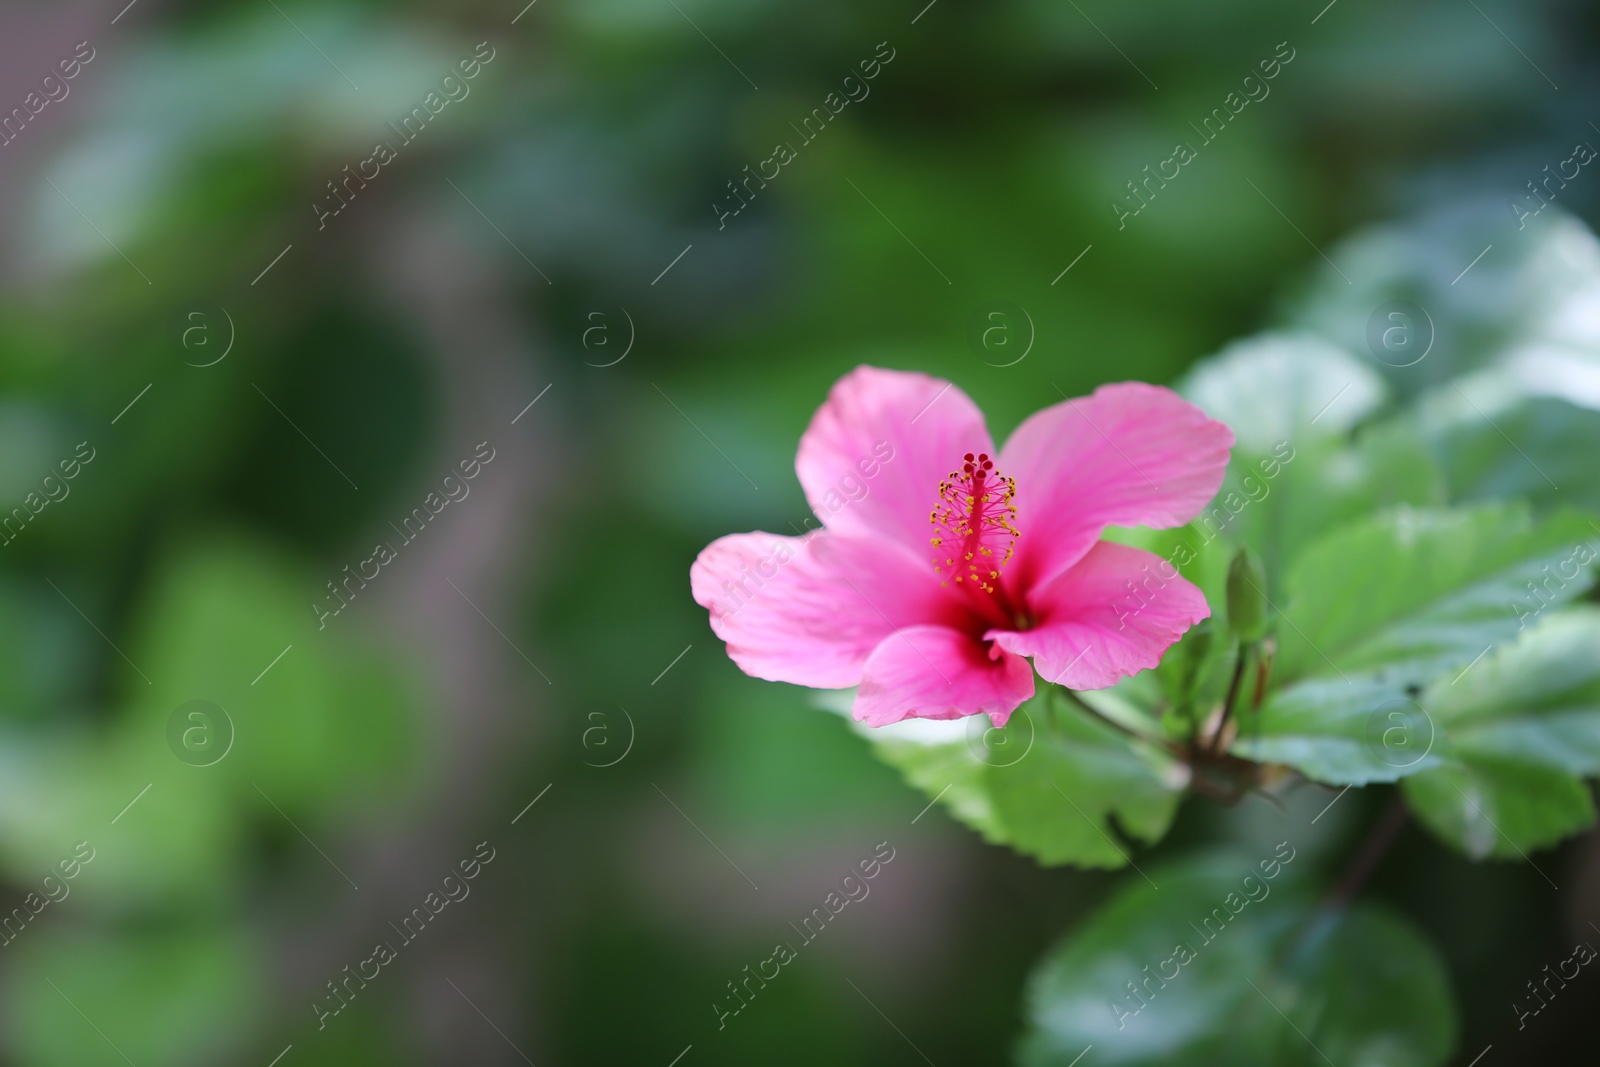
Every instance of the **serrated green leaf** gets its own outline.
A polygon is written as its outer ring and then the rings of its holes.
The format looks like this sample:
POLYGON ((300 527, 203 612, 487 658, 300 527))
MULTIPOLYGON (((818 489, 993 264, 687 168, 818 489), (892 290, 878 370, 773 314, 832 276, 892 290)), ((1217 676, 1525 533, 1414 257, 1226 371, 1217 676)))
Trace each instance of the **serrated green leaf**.
POLYGON ((1551 845, 1594 824, 1595 812, 1588 788, 1581 779, 1540 766, 1486 755, 1467 760, 1450 760, 1443 766, 1403 780, 1402 787, 1406 800, 1418 819, 1444 841, 1474 858, 1527 859, 1528 851, 1551 845))
POLYGON ((1274 671, 1280 682, 1297 682, 1273 694, 1259 713, 1243 716, 1234 752, 1249 759, 1289 763, 1316 780, 1344 785, 1393 780, 1439 766, 1442 757, 1422 744, 1425 713, 1416 700, 1425 685, 1460 669, 1590 587, 1593 529, 1584 517, 1566 512, 1535 525, 1523 505, 1497 505, 1448 511, 1398 510, 1337 531, 1305 553, 1291 574, 1278 635, 1282 646, 1274 671))
POLYGON ((1048 706, 1057 694, 1045 691, 1016 711, 1005 729, 993 730, 978 718, 953 722, 914 721, 861 732, 871 739, 879 756, 902 771, 910 782, 947 806, 956 818, 979 832, 990 843, 1007 845, 1048 865, 1074 864, 1083 867, 1114 868, 1128 864, 1131 846, 1118 840, 1119 831, 1150 845, 1161 839, 1170 825, 1187 779, 1182 767, 1160 747, 1133 738, 1073 705, 1048 706))
POLYGON ((1245 456, 1236 456, 1217 498, 1194 524, 1205 534, 1231 511, 1238 514, 1224 529, 1231 539, 1260 551, 1272 587, 1279 587, 1283 573, 1294 565, 1301 553, 1336 527, 1397 505, 1436 506, 1445 502, 1443 484, 1425 444, 1401 418, 1360 430, 1352 442, 1324 437, 1295 442, 1276 456, 1257 458, 1252 465, 1245 456))
MULTIPOLYGON (((1283 683, 1305 677, 1370 675, 1422 685, 1446 670, 1465 665, 1484 649, 1514 637, 1530 612, 1539 612, 1545 602, 1528 587, 1570 559, 1592 558, 1597 533, 1585 517, 1567 512, 1535 524, 1522 504, 1507 504, 1448 510, 1397 509, 1340 529, 1306 551, 1288 576, 1276 672, 1283 683)), ((1585 592, 1593 582, 1585 563, 1578 563, 1570 578, 1559 579, 1548 588, 1548 603, 1568 602, 1585 592)))
POLYGON ((985 767, 985 781, 992 800, 995 823, 1010 845, 1049 866, 1068 863, 1093 867, 1119 867, 1128 862, 1128 847, 1116 841, 1117 829, 1149 845, 1158 842, 1172 822, 1188 775, 1161 749, 1125 736, 1110 725, 1064 702, 1055 709, 1053 722, 1043 722, 1031 751, 1015 763, 994 762, 985 767))
POLYGON ((1455 682, 1437 682, 1422 698, 1437 735, 1433 750, 1439 766, 1406 779, 1403 793, 1418 818, 1443 840, 1475 858, 1523 859, 1532 850, 1548 846, 1593 824, 1596 812, 1583 777, 1600 774, 1600 611, 1582 609, 1559 615, 1528 631, 1519 642, 1489 654, 1455 682))
POLYGON ((1025 1067, 1067 1067, 1092 1044, 1094 1063, 1124 1067, 1212 1063, 1240 1067, 1379 1067, 1434 1067, 1447 1059, 1458 1027, 1444 967, 1434 951, 1410 925, 1383 909, 1361 904, 1347 911, 1319 908, 1291 866, 1258 866, 1272 855, 1214 854, 1149 871, 1154 885, 1136 877, 1047 956, 1029 980, 1029 1028, 1018 1057, 1025 1067))

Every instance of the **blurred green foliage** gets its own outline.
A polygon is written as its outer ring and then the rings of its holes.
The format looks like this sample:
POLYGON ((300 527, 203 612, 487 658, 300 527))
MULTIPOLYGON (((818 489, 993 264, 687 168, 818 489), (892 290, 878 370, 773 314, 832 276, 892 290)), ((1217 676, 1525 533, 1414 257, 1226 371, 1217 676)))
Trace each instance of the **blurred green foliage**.
MULTIPOLYGON (((1051 936, 1075 926, 1112 885, 1111 875, 1049 870, 982 843, 915 792, 808 695, 743 678, 721 655, 687 593, 688 560, 729 529, 788 529, 808 514, 792 472, 794 442, 831 381, 859 361, 926 370, 960 382, 1004 434, 1030 411, 1110 379, 1175 382, 1193 361, 1264 325, 1338 344, 1358 386, 1296 446, 1266 508, 1241 518, 1273 581, 1324 528, 1382 505, 1529 498, 1536 512, 1593 505, 1594 388, 1576 370, 1595 349, 1584 308, 1595 254, 1580 225, 1552 212, 1524 234, 1503 203, 1586 134, 1596 19, 1578 4, 1447 3, 1310 5, 1039 3, 810 5, 632 1, 520 4, 144 2, 78 30, 19 4, 4 34, 51 56, 87 33, 101 52, 45 126, 8 146, 0 328, 0 507, 16 506, 80 440, 99 454, 0 558, 0 886, 15 907, 78 840, 98 857, 0 953, 5 1062, 52 1067, 113 1060, 108 1041, 134 1062, 264 1064, 292 1041, 291 1064, 450 1062, 425 1006, 455 995, 419 960, 320 1033, 306 1007, 393 913, 362 902, 311 845, 375 860, 395 826, 494 826, 554 780, 472 913, 502 953, 479 958, 488 1016, 539 1063, 667 1062, 692 1041, 691 1063, 922 1063, 884 1015, 942 1062, 996 1062, 1024 1031, 1021 990, 1051 936), (502 580, 521 607, 500 625, 554 680, 523 672, 504 698, 522 710, 473 792, 443 789, 431 762, 473 698, 439 690, 447 655, 381 638, 374 614, 319 633, 306 603, 456 454, 462 382, 493 372, 485 334, 442 327, 419 291, 513 329, 521 369, 554 388, 519 427, 568 490, 512 521, 521 546, 502 580), (721 1034, 706 1004, 862 848, 887 836, 906 854, 895 889, 721 1034), (486 38, 499 52, 471 92, 320 232, 310 205, 461 57, 486 38), (1285 38, 1299 55, 1251 109, 1122 231, 1109 202, 1285 38), (718 232, 712 202, 882 40, 897 58, 749 210, 718 232), (1386 300, 1413 300, 1433 317, 1436 349, 1410 372, 1368 358, 1368 318, 1386 300), (166 745, 167 718, 194 698, 227 710, 236 747, 206 769, 180 763, 166 745), (1038 343, 1011 368, 967 344, 969 322, 997 299, 1026 308, 1038 343), (211 369, 180 341, 197 308, 237 323, 237 349, 211 369), (595 310, 638 323, 637 348, 611 368, 581 341, 595 310), (622 706, 638 725, 634 751, 611 769, 579 739, 622 706), (1562 488, 1532 478, 1445 384, 1453 381, 1562 488), (657 795, 661 787, 763 884, 755 895, 657 795), (759 491, 727 469, 706 438, 737 459, 759 491), (1403 426, 1383 419, 1399 400, 1418 403, 1403 426)), ((1439 946, 1461 1007, 1463 1050, 1499 1039, 1505 1002, 1562 937, 1545 881, 1525 867, 1474 868, 1418 833, 1374 887, 1439 946)), ((1178 814, 1162 849, 1279 839, 1251 801, 1178 814)), ((1096 769, 1135 786, 1121 809, 1153 838, 1172 816, 1170 798, 1132 766, 1096 769)), ((1347 851, 1363 802, 1350 797, 1298 845, 1316 868, 1347 851)), ((1568 1056, 1584 1020, 1545 1019, 1523 1046, 1529 1058, 1568 1056)), ((1583 797, 1569 789, 1559 811, 1529 813, 1530 843, 1573 830, 1583 797)), ((1272 450, 1272 409, 1229 417, 1250 449, 1272 450)), ((1516 648, 1476 669, 1510 679, 1545 650, 1516 648)), ((1429 828, 1477 853, 1481 829, 1440 814, 1429 828)), ((1466 740, 1439 775, 1485 774, 1466 740)), ((1598 200, 1579 179, 1561 205, 1590 219, 1598 200)), ((419 899, 435 875, 405 868, 394 892, 419 899)), ((1426 1014, 1436 967, 1405 994, 1426 1014)), ((1217 605, 1227 557, 1200 582, 1217 605)), ((1201 666, 1199 692, 1227 683, 1201 666)))

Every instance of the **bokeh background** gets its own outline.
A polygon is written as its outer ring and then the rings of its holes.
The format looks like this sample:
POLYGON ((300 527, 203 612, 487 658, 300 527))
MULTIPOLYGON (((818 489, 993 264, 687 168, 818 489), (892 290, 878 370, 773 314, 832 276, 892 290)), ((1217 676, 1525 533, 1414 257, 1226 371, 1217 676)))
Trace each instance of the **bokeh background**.
MULTIPOLYGON (((396 2, 11 0, 0 13, 0 115, 20 106, 64 56, 94 56, 0 153, 0 508, 19 506, 85 441, 94 458, 0 550, 0 903, 12 910, 82 841, 95 856, 0 948, 0 1062, 8 1064, 456 1064, 957 1064, 1005 1062, 1022 1029, 1020 994, 1030 965, 1124 875, 1049 869, 982 842, 909 787, 810 693, 741 676, 688 596, 688 564, 707 541, 733 530, 791 531, 809 516, 791 467, 797 438, 833 380, 861 361, 946 375, 979 400, 1000 437, 1031 411, 1109 380, 1173 381, 1192 362, 1307 305, 1306 292, 1367 266, 1327 329, 1358 338, 1385 293, 1369 279, 1400 260, 1447 280, 1485 243, 1484 278, 1528 255, 1508 204, 1597 131, 1597 13, 1578 2, 1151 0, 881 0, 852 4, 651 0, 396 2), (895 851, 870 892, 723 1030, 712 1005, 881 841, 895 851), (1285 41, 1295 56, 1255 101, 1122 228, 1111 205, 1285 41), (345 1009, 318 1021, 328 990, 485 842, 494 859, 345 1009), (494 57, 335 217, 329 187, 474 53, 494 57), (729 189, 868 58, 894 58, 736 217, 729 189), (335 616, 328 591, 486 442, 492 461, 335 616), (179 757, 190 722, 232 740, 215 762, 179 757), (1008 309, 1006 349, 983 343, 997 301, 1008 309), (222 710, 203 722, 173 717, 193 699, 222 710), (1378 246, 1341 239, 1392 222, 1378 246)), ((1600 911, 1600 855, 1590 834, 1541 859, 1562 893, 1525 865, 1472 865, 1409 829, 1371 890, 1417 920, 1448 960, 1464 1014, 1461 1060, 1514 1032, 1511 998, 1600 911)), ((1520 1062, 1578 1062, 1600 993, 1592 979, 1567 993, 1517 1045, 1520 1062)), ((1161 852, 1273 835, 1270 804, 1190 806, 1161 852)), ((1332 868, 1383 802, 1381 793, 1339 806, 1307 847, 1332 868)), ((1594 221, 1600 180, 1585 167, 1555 207, 1594 221)), ((1432 311, 1446 332, 1484 303, 1440 282, 1432 311)), ((1444 345, 1430 369, 1471 352, 1444 345)))

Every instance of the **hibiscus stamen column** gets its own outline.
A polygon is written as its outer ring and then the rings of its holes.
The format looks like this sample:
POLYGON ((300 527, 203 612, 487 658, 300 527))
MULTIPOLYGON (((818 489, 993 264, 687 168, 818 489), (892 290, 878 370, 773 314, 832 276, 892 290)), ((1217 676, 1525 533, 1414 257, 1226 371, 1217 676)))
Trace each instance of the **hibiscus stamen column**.
POLYGON ((1019 532, 1014 523, 1018 511, 1012 502, 1016 492, 1015 481, 996 470, 987 453, 965 453, 962 466, 939 484, 939 503, 929 516, 936 532, 930 543, 942 552, 932 560, 944 586, 952 581, 1001 609, 1002 617, 1009 623, 1013 615, 999 581, 1002 567, 1011 559, 1019 532))

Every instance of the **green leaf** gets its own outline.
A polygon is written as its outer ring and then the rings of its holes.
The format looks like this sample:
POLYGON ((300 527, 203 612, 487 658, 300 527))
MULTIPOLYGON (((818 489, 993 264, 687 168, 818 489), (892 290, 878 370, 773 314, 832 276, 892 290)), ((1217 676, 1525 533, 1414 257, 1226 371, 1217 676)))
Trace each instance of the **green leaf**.
POLYGON ((1083 867, 1114 868, 1128 864, 1132 846, 1118 840, 1118 830, 1149 845, 1159 840, 1169 828, 1188 778, 1183 767, 1160 747, 1135 738, 1073 705, 1048 706, 1057 697, 1053 690, 1042 693, 1016 711, 1006 727, 995 731, 982 716, 951 722, 915 720, 873 730, 861 728, 883 760, 900 769, 911 783, 945 804, 956 818, 979 832, 990 843, 1007 845, 1048 865, 1074 864, 1083 867))
POLYGON ((1317 781, 1344 784, 1390 781, 1438 766, 1442 758, 1422 744, 1426 714, 1415 698, 1426 684, 1454 672, 1590 587, 1593 529, 1585 517, 1565 513, 1535 525, 1522 505, 1499 505, 1449 511, 1397 510, 1339 530, 1306 552, 1289 576, 1278 634, 1281 647, 1274 670, 1278 682, 1297 682, 1273 694, 1259 713, 1242 717, 1234 752, 1251 759, 1290 763, 1317 781))
POLYGON ((1388 390, 1370 364, 1312 335, 1268 334, 1236 344, 1197 366, 1180 387, 1184 395, 1233 428, 1237 440, 1225 480, 1216 497, 1186 530, 1191 549, 1199 555, 1216 541, 1248 545, 1259 554, 1272 583, 1303 547, 1333 527, 1390 504, 1442 504, 1442 485, 1426 444, 1399 418, 1353 437, 1354 428, 1385 403, 1388 390))
POLYGON ((1067 863, 1097 867, 1121 867, 1132 850, 1116 841, 1116 828, 1148 845, 1158 842, 1170 826, 1187 780, 1186 771, 1159 748, 1128 737, 1109 725, 1069 704, 1055 708, 1053 727, 1046 718, 1029 753, 1013 765, 998 761, 985 766, 985 780, 993 803, 996 822, 1010 845, 1039 859, 1045 866, 1067 863))
POLYGON ((1135 877, 1050 953, 1029 979, 1029 1027, 1018 1056, 1024 1067, 1067 1067, 1092 1044, 1095 1064, 1125 1067, 1210 1063, 1239 1067, 1433 1067, 1445 1061, 1455 1043, 1457 1017, 1443 964, 1425 940, 1405 920, 1371 905, 1346 910, 1320 908, 1302 885, 1286 843, 1274 855, 1214 854, 1149 871, 1154 884, 1135 877))
POLYGON ((1451 500, 1525 499, 1542 511, 1564 504, 1600 511, 1600 466, 1594 459, 1600 452, 1600 412, 1550 397, 1529 398, 1502 409, 1485 400, 1475 406, 1453 390, 1442 390, 1432 416, 1425 420, 1427 437, 1445 475, 1451 500))
POLYGON ((1388 782, 1441 765, 1441 757, 1429 749, 1430 728, 1424 713, 1405 690, 1388 681, 1356 676, 1347 682, 1339 678, 1308 680, 1269 697, 1258 713, 1241 716, 1239 734, 1229 752, 1256 761, 1288 764, 1315 781, 1343 786, 1388 782))
POLYGON ((1197 364, 1178 387, 1181 394, 1234 430, 1237 451, 1251 457, 1267 456, 1280 442, 1308 443, 1319 438, 1341 438, 1385 401, 1388 389, 1377 372, 1342 348, 1312 334, 1264 334, 1231 344, 1216 355, 1197 364))
POLYGON ((1511 243, 1503 239, 1509 216, 1503 200, 1448 204, 1407 221, 1371 227, 1337 244, 1328 254, 1347 274, 1326 273, 1297 303, 1291 318, 1295 326, 1310 328, 1355 352, 1374 355, 1373 364, 1400 393, 1417 393, 1479 367, 1522 365, 1523 392, 1583 389, 1581 369, 1592 370, 1600 343, 1592 310, 1600 269, 1600 247, 1586 225, 1558 208, 1541 211, 1511 243), (1411 302, 1402 320, 1420 343, 1432 342, 1421 359, 1372 347, 1374 320, 1389 321, 1382 313, 1394 300, 1411 302), (1492 242, 1496 249, 1463 274, 1462 267, 1478 258, 1492 242))
POLYGON ((1257 459, 1253 465, 1236 455, 1217 497, 1193 525, 1204 535, 1221 524, 1232 538, 1259 551, 1273 587, 1306 549, 1331 530, 1381 509, 1399 505, 1436 506, 1445 502, 1443 484, 1425 444, 1404 419, 1398 419, 1362 429, 1351 443, 1324 437, 1296 443, 1274 456, 1257 459))
POLYGON ((1433 748, 1442 765, 1405 780, 1404 796, 1421 822, 1448 843, 1475 858, 1523 859, 1528 851, 1548 846, 1593 824, 1596 812, 1583 777, 1600 774, 1600 610, 1583 609, 1554 617, 1527 632, 1520 641, 1488 655, 1457 682, 1440 681, 1422 698, 1438 736, 1433 748))
POLYGON ((1466 665, 1481 651, 1516 634, 1529 614, 1544 610, 1528 583, 1545 580, 1549 569, 1577 562, 1547 589, 1550 600, 1558 604, 1579 597, 1593 582, 1585 564, 1593 558, 1596 530, 1585 517, 1568 512, 1535 525, 1524 505, 1509 504, 1450 510, 1397 509, 1338 530, 1305 552, 1288 576, 1276 672, 1281 682, 1311 676, 1350 677, 1359 673, 1423 684, 1447 669, 1466 665))
POLYGON ((1595 810, 1586 785, 1581 779, 1539 766, 1491 756, 1479 756, 1466 760, 1452 760, 1438 768, 1406 779, 1401 785, 1408 803, 1420 820, 1441 839, 1473 858, 1527 859, 1528 851, 1551 845, 1594 824, 1595 810))

